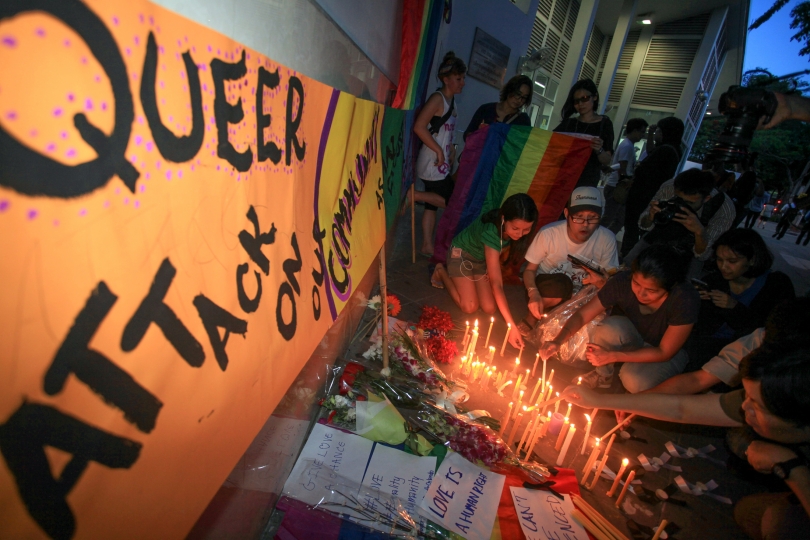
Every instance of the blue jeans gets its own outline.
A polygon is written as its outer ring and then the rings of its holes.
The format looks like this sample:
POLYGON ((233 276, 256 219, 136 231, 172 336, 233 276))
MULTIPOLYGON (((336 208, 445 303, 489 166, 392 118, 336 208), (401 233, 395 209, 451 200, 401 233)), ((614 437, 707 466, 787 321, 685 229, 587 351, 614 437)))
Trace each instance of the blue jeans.
MULTIPOLYGON (((638 393, 653 387, 670 378, 683 372, 688 362, 688 356, 685 350, 681 349, 669 361, 646 363, 624 363, 618 374, 625 389, 631 393, 638 393)), ((590 341, 608 351, 633 351, 649 345, 645 342, 634 325, 626 316, 609 316, 591 332, 590 341)), ((611 376, 614 371, 614 364, 609 364, 595 369, 603 377, 611 376)))

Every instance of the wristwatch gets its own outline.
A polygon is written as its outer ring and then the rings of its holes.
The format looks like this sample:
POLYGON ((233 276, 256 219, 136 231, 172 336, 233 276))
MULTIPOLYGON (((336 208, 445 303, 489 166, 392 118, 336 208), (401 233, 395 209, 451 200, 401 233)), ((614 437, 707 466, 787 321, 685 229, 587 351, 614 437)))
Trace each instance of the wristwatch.
POLYGON ((801 457, 797 457, 784 462, 777 463, 773 466, 772 471, 776 476, 783 480, 787 480, 789 477, 792 470, 796 467, 806 465, 805 461, 801 457))

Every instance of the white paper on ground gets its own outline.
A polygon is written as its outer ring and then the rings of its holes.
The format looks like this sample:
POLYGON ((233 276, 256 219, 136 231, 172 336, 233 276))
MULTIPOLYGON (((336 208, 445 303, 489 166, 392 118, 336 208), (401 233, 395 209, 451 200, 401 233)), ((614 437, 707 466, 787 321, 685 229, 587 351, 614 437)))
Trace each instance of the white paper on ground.
POLYGON ((368 439, 352 434, 344 432, 316 423, 284 487, 283 494, 309 504, 314 505, 328 495, 330 485, 337 473, 349 479, 359 480, 363 478, 374 443, 368 439), (306 478, 301 478, 301 473, 307 470, 306 478), (307 467, 313 461, 316 467, 307 467))
MULTIPOLYGON (((377 444, 374 450, 363 480, 362 484, 370 489, 399 498, 402 505, 415 521, 421 521, 417 510, 429 488, 436 470, 436 457, 432 456, 423 457, 412 455, 397 449, 377 444)), ((420 528, 424 528, 424 522, 420 528)))
POLYGON ((309 421, 277 416, 271 416, 267 421, 225 481, 224 486, 273 493, 277 493, 292 467, 294 458, 300 447, 303 437, 310 425, 309 421))
POLYGON ((455 452, 450 452, 443 461, 432 482, 427 494, 420 505, 420 513, 429 519, 470 540, 488 540, 491 536, 499 502, 505 481, 505 477, 474 465, 455 452))
POLYGON ((720 486, 712 479, 705 484, 698 482, 698 484, 692 484, 686 481, 683 477, 679 475, 674 480, 679 489, 683 492, 697 496, 706 495, 726 504, 734 504, 731 499, 710 492, 720 486))
POLYGON ((574 507, 569 495, 563 495, 563 500, 546 491, 538 491, 517 487, 509 487, 522 530, 528 540, 567 539, 588 539, 585 529, 570 517, 574 507))

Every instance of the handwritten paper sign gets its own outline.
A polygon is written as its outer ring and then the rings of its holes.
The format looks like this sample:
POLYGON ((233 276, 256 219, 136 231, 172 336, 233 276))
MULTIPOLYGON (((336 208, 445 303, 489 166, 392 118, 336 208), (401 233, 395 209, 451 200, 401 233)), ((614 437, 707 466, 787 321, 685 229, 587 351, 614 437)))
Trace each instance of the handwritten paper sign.
POLYGON ((350 479, 359 479, 363 477, 374 443, 367 439, 316 423, 284 488, 284 494, 309 504, 316 504, 329 494, 329 487, 338 475, 350 479))
POLYGON ((571 516, 574 506, 568 495, 563 495, 563 500, 548 492, 529 490, 524 488, 510 487, 511 494, 522 530, 528 540, 564 539, 569 540, 587 540, 588 536, 584 528, 577 523, 571 516))
POLYGON ((377 444, 372 455, 362 484, 370 489, 371 493, 365 493, 366 502, 370 504, 373 499, 372 493, 386 494, 399 498, 403 507, 415 520, 420 519, 417 510, 428 491, 436 470, 436 458, 432 456, 423 457, 415 456, 393 448, 377 444))
POLYGON ((420 505, 421 513, 429 519, 471 540, 486 540, 490 538, 497 512, 498 505, 505 481, 505 477, 474 465, 456 453, 449 453, 442 463, 433 480, 426 496, 420 505))

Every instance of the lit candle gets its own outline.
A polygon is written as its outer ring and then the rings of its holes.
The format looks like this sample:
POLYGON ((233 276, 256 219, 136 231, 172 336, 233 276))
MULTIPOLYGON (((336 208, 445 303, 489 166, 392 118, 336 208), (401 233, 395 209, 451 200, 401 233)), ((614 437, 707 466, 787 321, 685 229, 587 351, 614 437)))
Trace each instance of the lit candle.
POLYGON ((507 323, 507 330, 504 339, 501 351, 500 352, 500 356, 503 357, 504 355, 505 348, 511 331, 511 323, 507 323))
POLYGON ((582 379, 582 377, 578 377, 578 380, 577 385, 581 385, 582 379))
POLYGON ((629 474, 622 489, 618 498, 615 504, 615 508, 620 508, 621 503, 625 496, 630 485, 634 479, 635 475, 635 470, 632 470, 629 474))
POLYGON ((536 411, 531 417, 528 423, 520 440, 516 451, 518 454, 525 444, 529 442, 528 438, 533 430, 539 416, 536 411))
POLYGON ((531 458, 533 451, 534 447, 541 436, 542 438, 543 430, 548 424, 547 418, 542 416, 543 415, 538 415, 538 422, 535 427, 535 429, 531 437, 532 441, 527 451, 525 459, 528 460, 531 458))
POLYGON ((554 369, 552 369, 550 373, 549 378, 547 383, 550 387, 554 376, 554 369))
POLYGON ((522 358, 522 357, 523 347, 524 349, 523 345, 522 345, 519 351, 518 359, 522 358))
POLYGON ((532 393, 529 401, 536 404, 535 397, 536 399, 542 380, 538 377, 536 384, 532 393))
MULTIPOLYGON (((554 412, 557 413, 559 409, 559 405, 560 401, 558 400, 555 404, 554 412)), ((561 395, 559 394, 561 393, 557 392, 555 393, 556 397, 559 397, 561 395)))
POLYGON ((491 317, 491 323, 487 333, 484 348, 487 349, 489 345, 488 345, 490 338, 491 333, 494 323, 494 317, 491 317))
POLYGON ((513 383, 513 381, 511 380, 509 380, 505 382, 498 388, 498 392, 501 393, 506 386, 513 383))
POLYGON ((536 359, 532 369, 532 374, 531 372, 532 377, 535 375, 536 369, 540 358, 540 354, 539 351, 536 355, 536 359))
POLYGON ((559 451, 563 443, 563 441, 567 433, 567 427, 569 424, 569 418, 566 417, 564 420, 564 423, 559 433, 557 441, 555 445, 555 451, 559 451))
POLYGON ((462 348, 466 347, 467 343, 468 335, 470 329, 470 325, 469 321, 466 321, 466 326, 462 341, 462 348))
POLYGON ((593 465, 600 452, 600 441, 597 437, 595 444, 583 470, 582 477, 580 483, 581 485, 585 485, 588 477, 593 467, 593 465))
POLYGON ((540 439, 541 438, 545 437, 549 430, 551 424, 552 418, 552 414, 550 411, 546 414, 548 415, 541 429, 540 435, 540 439))
POLYGON ((568 433, 563 444, 557 459, 556 464, 557 466, 561 466, 571 443, 573 437, 576 431, 575 425, 571 424, 569 428, 568 433))
POLYGON ((565 416, 568 417, 570 417, 571 409, 572 409, 572 405, 569 401, 567 411, 565 416))
POLYGON ((467 355, 471 355, 475 352, 477 343, 478 336, 479 334, 476 326, 471 333, 471 337, 468 343, 467 355))
POLYGON ((524 413, 522 410, 517 415, 514 425, 510 433, 507 443, 507 445, 511 448, 515 438, 518 428, 522 422, 522 420, 524 413))
POLYGON ((625 458, 622 461, 621 466, 617 474, 611 487, 606 494, 608 497, 612 497, 614 495, 624 473, 629 463, 629 459, 625 458))
POLYGON ((496 350, 494 346, 489 346, 488 351, 489 351, 488 358, 488 359, 491 363, 494 359, 495 352, 496 350))
POLYGON ((492 371, 491 370, 487 370, 485 377, 483 379, 482 386, 486 389, 488 386, 492 375, 492 371))
POLYGON ((592 425, 592 420, 590 415, 586 414, 585 415, 587 422, 585 434, 581 450, 581 455, 584 455, 589 437, 590 432, 592 425))
MULTIPOLYGON (((523 398, 524 394, 524 391, 522 390, 520 390, 518 399, 517 408, 519 410, 522 405, 523 398)), ((524 411, 525 410, 527 406, 523 406, 524 411)))
POLYGON ((599 479, 601 475, 602 471, 606 465, 607 461, 611 447, 615 439, 615 432, 611 437, 606 447, 601 461, 596 471, 596 474, 591 484, 588 488, 589 490, 593 490, 599 479))
POLYGON ((476 370, 476 369, 478 362, 472 362, 472 363, 468 379, 468 382, 473 382, 475 378, 476 370))
POLYGON ((517 379, 517 383, 516 381, 515 386, 512 398, 514 399, 521 386, 522 376, 524 375, 520 374, 517 379))
POLYGON ((517 375, 517 371, 518 367, 520 364, 520 359, 518 358, 516 358, 513 374, 516 375, 517 375))
POLYGON ((505 428, 511 416, 512 408, 513 408, 513 404, 511 401, 508 406, 507 412, 506 414, 501 421, 501 426, 498 435, 501 436, 503 435, 505 428))
MULTIPOLYGON (((548 391, 547 396, 542 396, 541 394, 541 397, 544 397, 543 402, 547 401, 549 400, 551 391, 553 391, 553 387, 549 387, 548 391)), ((548 405, 544 404, 543 408, 543 412, 544 412, 548 409, 548 405)))

